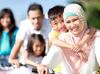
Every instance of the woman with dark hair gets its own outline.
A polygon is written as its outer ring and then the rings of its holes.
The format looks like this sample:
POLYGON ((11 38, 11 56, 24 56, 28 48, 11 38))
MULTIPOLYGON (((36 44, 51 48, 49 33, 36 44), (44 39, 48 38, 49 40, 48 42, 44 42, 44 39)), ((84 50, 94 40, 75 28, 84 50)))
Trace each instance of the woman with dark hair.
POLYGON ((11 9, 7 8, 5 8, 1 10, 0 15, 0 65, 3 67, 9 66, 8 59, 9 56, 12 48, 15 42, 16 32, 17 34, 18 28, 16 27, 16 23, 12 12, 11 9))

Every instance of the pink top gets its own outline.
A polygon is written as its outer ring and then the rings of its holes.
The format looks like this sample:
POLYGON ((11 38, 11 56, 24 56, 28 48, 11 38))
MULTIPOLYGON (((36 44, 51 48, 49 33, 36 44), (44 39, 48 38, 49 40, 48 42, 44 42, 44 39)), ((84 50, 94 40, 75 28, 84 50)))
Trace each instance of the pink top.
MULTIPOLYGON (((85 63, 86 62, 88 62, 83 60, 82 60, 79 55, 80 54, 78 54, 74 52, 70 49, 63 48, 62 52, 65 60, 66 62, 69 66, 73 74, 79 74, 79 72, 81 68, 85 63), (66 52, 66 50, 67 50, 67 51, 66 52)), ((85 34, 86 33, 81 34, 80 36, 76 37, 69 32, 68 33, 64 33, 59 36, 60 40, 62 40, 66 42, 71 44, 75 44, 78 43, 85 34)), ((90 40, 89 43, 85 43, 82 49, 80 50, 83 50, 89 57, 90 47, 90 46, 93 40, 92 39, 90 43, 90 40)))

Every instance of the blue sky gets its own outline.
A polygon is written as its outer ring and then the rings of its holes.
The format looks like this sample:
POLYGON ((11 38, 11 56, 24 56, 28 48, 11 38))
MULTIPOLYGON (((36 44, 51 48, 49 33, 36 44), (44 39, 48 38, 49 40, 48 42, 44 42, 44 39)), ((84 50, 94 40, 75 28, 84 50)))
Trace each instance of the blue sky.
MULTIPOLYGON (((6 7, 9 8, 11 8, 14 13, 14 14, 17 24, 19 24, 21 20, 22 21, 24 19, 25 19, 27 11, 28 6, 32 3, 35 2, 35 3, 39 3, 43 6, 44 12, 45 13, 47 13, 48 9, 56 5, 62 5, 66 6, 68 4, 68 0, 0 0, 0 10, 6 7)), ((69 1, 70 1, 71 0, 69 0, 69 1)))

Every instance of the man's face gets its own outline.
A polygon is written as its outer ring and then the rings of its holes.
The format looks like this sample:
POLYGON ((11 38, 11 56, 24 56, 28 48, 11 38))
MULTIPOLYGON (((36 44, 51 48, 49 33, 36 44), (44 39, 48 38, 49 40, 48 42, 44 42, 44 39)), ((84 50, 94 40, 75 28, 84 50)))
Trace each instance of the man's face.
POLYGON ((42 26, 44 17, 42 13, 38 10, 30 10, 28 14, 28 19, 29 19, 36 30, 40 30, 42 26))

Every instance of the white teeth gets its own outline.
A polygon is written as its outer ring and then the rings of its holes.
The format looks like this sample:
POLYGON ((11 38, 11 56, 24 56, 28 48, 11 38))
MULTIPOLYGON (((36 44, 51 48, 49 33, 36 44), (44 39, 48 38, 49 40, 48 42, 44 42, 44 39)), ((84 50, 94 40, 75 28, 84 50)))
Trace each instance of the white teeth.
POLYGON ((75 27, 70 30, 75 31, 77 30, 77 27, 75 27))

